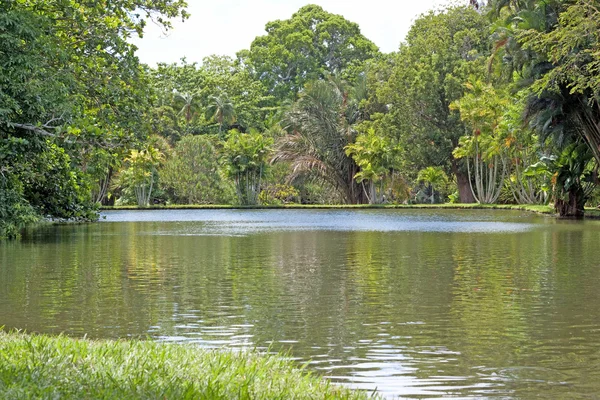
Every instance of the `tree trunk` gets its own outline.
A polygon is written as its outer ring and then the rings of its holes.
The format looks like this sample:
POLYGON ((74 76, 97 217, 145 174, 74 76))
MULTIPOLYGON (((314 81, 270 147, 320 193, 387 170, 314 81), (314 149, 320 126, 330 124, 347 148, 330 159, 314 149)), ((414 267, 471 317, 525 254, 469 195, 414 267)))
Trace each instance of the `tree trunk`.
POLYGON ((353 203, 356 204, 370 204, 370 200, 365 190, 362 190, 362 184, 359 188, 359 186, 357 183, 356 186, 358 190, 356 192, 355 190, 356 197, 353 203))
POLYGON ((567 218, 580 219, 584 217, 584 209, 579 205, 582 203, 582 199, 578 198, 579 191, 575 190, 576 191, 569 191, 568 200, 567 202, 562 199, 557 199, 555 203, 555 209, 558 213, 561 218, 567 218))
POLYGON ((375 183, 372 181, 370 181, 371 200, 372 204, 379 204, 380 202, 377 195, 377 192, 375 183))
POLYGON ((365 189, 364 184, 355 182, 357 181, 354 178, 355 174, 360 170, 355 166, 349 170, 347 177, 345 189, 346 197, 347 197, 346 202, 349 204, 369 204, 370 202, 367 193, 365 189))
POLYGON ((459 168, 458 164, 458 160, 452 158, 452 171, 456 178, 459 193, 460 203, 475 203, 475 199, 472 192, 471 187, 469 180, 468 175, 459 168))
POLYGON ((100 180, 98 183, 99 192, 96 194, 95 198, 95 202, 99 204, 103 204, 107 194, 109 185, 112 177, 112 173, 113 173, 112 167, 108 167, 108 170, 106 175, 102 178, 100 180))

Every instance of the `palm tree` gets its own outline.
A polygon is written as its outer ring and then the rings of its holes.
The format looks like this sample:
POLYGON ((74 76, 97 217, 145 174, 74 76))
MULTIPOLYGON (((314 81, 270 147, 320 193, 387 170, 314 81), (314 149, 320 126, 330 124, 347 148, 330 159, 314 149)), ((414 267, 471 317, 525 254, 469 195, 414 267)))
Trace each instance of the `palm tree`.
MULTIPOLYGON (((522 57, 512 57, 512 68, 519 70, 519 76, 523 77, 517 86, 529 88, 529 96, 525 110, 525 120, 539 135, 540 141, 552 143, 558 156, 575 143, 586 143, 598 164, 600 164, 600 103, 597 95, 598 81, 593 71, 598 62, 598 41, 592 32, 598 32, 598 11, 594 2, 583 1, 567 2, 556 0, 494 0, 491 6, 500 22, 505 24, 502 30, 497 30, 503 35, 495 48, 504 51, 507 43, 513 43, 514 53, 522 57), (507 13, 500 18, 502 12, 507 13)), ((555 206, 562 216, 579 216, 576 206, 563 207, 558 198, 555 206)), ((560 196, 583 196, 584 191, 571 191, 560 196)), ((573 205, 580 204, 584 197, 567 202, 573 205)), ((511 60, 504 52, 502 60, 511 60)), ((584 152, 575 152, 574 155, 582 156, 584 152)))
POLYGON ((347 203, 368 203, 368 199, 362 187, 353 179, 360 170, 352 157, 346 154, 345 147, 354 142, 356 135, 353 125, 361 119, 357 99, 351 98, 343 83, 331 79, 327 81, 317 81, 307 86, 304 93, 287 114, 285 120, 289 133, 277 141, 275 155, 272 162, 286 161, 291 163, 292 172, 288 179, 293 181, 302 177, 316 176, 336 188, 347 203))
POLYGON ((210 96, 209 98, 211 102, 207 108, 207 112, 211 115, 211 117, 219 123, 219 133, 221 133, 224 123, 230 124, 235 122, 235 109, 233 104, 230 100, 226 95, 221 95, 219 96, 210 96))
POLYGON ((442 168, 438 167, 428 167, 418 172, 418 180, 424 182, 430 186, 431 192, 431 204, 434 204, 435 200, 435 188, 446 183, 448 178, 442 168))
POLYGON ((175 99, 176 107, 182 106, 178 114, 179 115, 183 115, 186 123, 186 128, 190 123, 196 116, 198 106, 196 94, 186 93, 181 93, 175 92, 175 99))

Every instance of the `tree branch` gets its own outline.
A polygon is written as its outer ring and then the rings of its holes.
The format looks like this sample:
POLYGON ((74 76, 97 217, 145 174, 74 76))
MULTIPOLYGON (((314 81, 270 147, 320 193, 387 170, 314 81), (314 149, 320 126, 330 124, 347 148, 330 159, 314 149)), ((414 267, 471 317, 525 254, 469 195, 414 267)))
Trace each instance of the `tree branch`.
MULTIPOLYGON (((9 123, 7 124, 11 127, 18 128, 34 132, 47 137, 56 137, 56 135, 42 128, 46 127, 46 125, 40 126, 29 124, 9 123)), ((53 127, 48 127, 51 128, 53 127)))

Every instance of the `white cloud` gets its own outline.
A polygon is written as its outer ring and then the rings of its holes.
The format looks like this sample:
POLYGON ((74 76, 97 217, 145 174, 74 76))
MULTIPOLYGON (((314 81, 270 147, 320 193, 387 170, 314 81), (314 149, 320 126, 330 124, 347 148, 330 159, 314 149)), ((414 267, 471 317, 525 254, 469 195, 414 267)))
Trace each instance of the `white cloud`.
POLYGON ((139 47, 138 54, 142 62, 154 65, 158 62, 175 62, 184 57, 189 61, 200 61, 206 56, 214 54, 227 55, 234 57, 237 51, 248 48, 256 36, 265 34, 264 27, 267 22, 277 19, 287 19, 301 7, 307 4, 317 4, 330 12, 343 15, 346 19, 358 23, 364 35, 378 45, 383 52, 390 52, 396 50, 408 31, 415 18, 422 13, 448 3, 448 0, 423 0, 417 1, 395 0, 311 0, 218 0, 214 1, 188 0, 188 11, 192 16, 183 23, 175 21, 173 30, 165 37, 157 27, 149 23, 143 39, 136 39, 132 42, 139 47))

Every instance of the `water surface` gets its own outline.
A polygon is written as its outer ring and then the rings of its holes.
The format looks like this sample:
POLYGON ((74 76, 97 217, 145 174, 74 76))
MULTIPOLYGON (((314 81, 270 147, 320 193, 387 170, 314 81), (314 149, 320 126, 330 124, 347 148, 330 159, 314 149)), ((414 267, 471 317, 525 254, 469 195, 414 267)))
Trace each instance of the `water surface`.
POLYGON ((515 211, 474 210, 177 210, 107 212, 100 224, 49 226, 30 232, 19 242, 0 242, 0 325, 32 331, 98 338, 149 337, 165 341, 194 343, 202 346, 286 350, 300 363, 308 361, 310 369, 339 383, 400 398, 452 397, 457 398, 597 398, 600 394, 600 225, 597 221, 569 222, 515 211))

